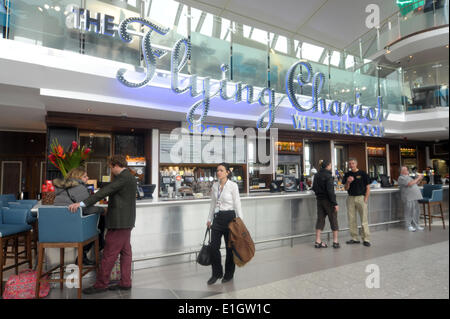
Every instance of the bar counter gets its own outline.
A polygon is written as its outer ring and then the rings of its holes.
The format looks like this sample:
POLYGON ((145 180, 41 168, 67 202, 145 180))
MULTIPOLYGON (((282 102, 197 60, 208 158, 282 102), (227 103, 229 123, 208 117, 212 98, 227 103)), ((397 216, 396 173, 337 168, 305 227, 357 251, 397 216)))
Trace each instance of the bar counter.
MULTIPOLYGON (((210 198, 194 199, 175 199, 167 200, 159 199, 137 200, 136 225, 131 234, 131 241, 133 253, 133 269, 139 269, 188 261, 194 261, 201 246, 206 227, 206 222, 209 212, 210 198)), ((241 205, 245 223, 255 241, 257 250, 304 242, 313 242, 316 222, 316 202, 314 193, 310 190, 301 192, 241 194, 241 205)), ((372 231, 387 230, 390 224, 400 223, 403 219, 403 211, 399 188, 371 189, 369 200, 369 223, 372 231)), ((348 227, 346 202, 347 192, 340 191, 336 192, 339 207, 338 220, 340 230, 346 235, 348 227)), ((59 251, 49 249, 46 255, 47 260, 46 267, 59 261, 59 251)), ((445 184, 444 189, 443 207, 444 213, 448 218, 449 187, 445 184)), ((66 258, 68 262, 75 259, 75 250, 66 249, 66 258)), ((327 241, 325 232, 330 231, 328 220, 324 230, 323 239, 327 241)), ((442 225, 440 220, 434 220, 435 225, 442 225)))
MULTIPOLYGON (((159 199, 137 201, 136 227, 132 230, 132 241, 134 268, 138 269, 158 265, 181 262, 195 259, 195 252, 200 249, 206 227, 206 222, 209 212, 210 198, 194 199, 173 199, 167 200, 159 199)), ((259 249, 291 244, 307 240, 314 241, 308 235, 314 233, 316 218, 316 202, 314 193, 310 191, 302 192, 241 194, 241 202, 244 221, 259 249)), ((403 218, 403 211, 399 188, 371 189, 371 194, 369 198, 369 224, 375 226, 372 230, 380 228, 385 230, 389 223, 401 222, 403 218)), ((340 230, 348 229, 346 201, 347 192, 339 190, 336 194, 339 207, 338 219, 340 230)), ((443 210, 448 215, 448 185, 444 189, 443 210)), ((325 232, 331 229, 326 221, 325 232)), ((437 219, 434 223, 441 222, 437 219)))

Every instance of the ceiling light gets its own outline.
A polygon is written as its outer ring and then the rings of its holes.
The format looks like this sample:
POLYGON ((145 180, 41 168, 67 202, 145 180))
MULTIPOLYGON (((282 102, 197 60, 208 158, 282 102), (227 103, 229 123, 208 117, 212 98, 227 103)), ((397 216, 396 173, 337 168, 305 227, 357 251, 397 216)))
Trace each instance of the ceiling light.
POLYGON ((87 108, 87 112, 92 112, 92 109, 91 108, 87 108))
POLYGON ((411 55, 408 57, 411 59, 414 57, 411 55))
POLYGON ((49 10, 50 6, 47 4, 45 4, 44 7, 46 10, 49 10))
POLYGON ((60 11, 60 7, 59 6, 55 6, 54 9, 55 11, 59 12, 60 11))

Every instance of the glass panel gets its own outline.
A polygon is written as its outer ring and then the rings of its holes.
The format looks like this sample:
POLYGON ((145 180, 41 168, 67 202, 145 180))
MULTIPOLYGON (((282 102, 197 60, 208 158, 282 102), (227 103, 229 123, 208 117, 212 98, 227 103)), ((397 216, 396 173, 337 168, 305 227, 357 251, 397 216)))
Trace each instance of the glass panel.
POLYGON ((436 3, 435 8, 436 22, 436 26, 445 25, 445 24, 449 24, 449 1, 447 0, 438 0, 436 3))
POLYGON ((330 71, 331 78, 330 87, 332 94, 332 99, 335 99, 344 102, 354 103, 355 98, 354 97, 353 76, 353 72, 347 71, 332 67, 330 71))
MULTIPOLYGON (((192 32, 191 36, 192 48, 192 56, 195 57, 191 60, 192 72, 201 76, 210 76, 211 78, 220 80, 222 77, 222 73, 220 67, 222 64, 226 64, 230 65, 230 42, 214 37, 206 36, 196 32, 192 32)), ((216 18, 214 22, 218 28, 221 21, 220 18, 216 18)), ((220 34, 216 35, 220 37, 220 34)))
MULTIPOLYGON (((280 54, 270 53, 270 66, 271 88, 273 88, 279 93, 286 93, 286 89, 285 85, 287 72, 292 65, 298 61, 298 59, 294 57, 290 57, 285 55, 280 54)), ((297 93, 300 94, 300 89, 298 85, 295 85, 298 89, 297 93)))
POLYGON ((7 0, 7 1, 3 3, 3 1, 0 2, 0 38, 6 38, 7 28, 7 26, 8 28, 10 23, 9 8, 9 0, 7 0))
MULTIPOLYGON (((328 65, 326 65, 309 61, 309 62, 312 66, 314 74, 318 72, 320 72, 324 74, 325 81, 322 89, 320 95, 319 93, 319 98, 325 98, 325 99, 329 98, 329 93, 330 95, 329 88, 329 74, 328 65)), ((311 96, 312 94, 312 87, 309 83, 303 90, 303 94, 306 95, 311 96)))
POLYGON ((9 38, 13 40, 29 43, 52 48, 71 51, 79 52, 80 48, 79 31, 77 30, 68 28, 68 26, 73 26, 73 16, 71 13, 73 5, 77 6, 81 6, 81 1, 63 0, 24 0, 20 1, 11 1, 10 27, 9 38))
POLYGON ((400 112, 404 111, 403 102, 404 98, 402 92, 403 85, 402 84, 402 73, 401 69, 393 69, 385 67, 380 67, 379 73, 380 77, 380 93, 383 98, 383 106, 385 110, 400 112))
POLYGON ((434 26, 434 22, 433 1, 424 1, 426 5, 417 8, 411 11, 400 19, 400 26, 401 36, 404 37, 412 33, 430 28, 434 26))
POLYGON ((438 106, 444 106, 448 107, 449 105, 449 92, 448 88, 449 84, 449 64, 448 59, 447 61, 441 62, 441 67, 437 68, 437 82, 440 87, 438 94, 439 97, 438 102, 438 106))
POLYGON ((268 78, 267 72, 268 66, 267 62, 268 58, 267 44, 265 45, 249 39, 244 38, 242 31, 237 26, 237 32, 233 33, 233 46, 232 50, 233 54, 232 59, 232 72, 234 81, 241 81, 245 83, 260 87, 266 87, 268 78))
MULTIPOLYGON (((126 43, 121 40, 116 31, 113 37, 106 35, 94 32, 94 26, 91 25, 91 31, 85 33, 85 54, 107 59, 138 65, 140 64, 140 39, 136 36, 131 43, 126 43)), ((121 5, 113 0, 86 0, 86 9, 90 11, 90 17, 95 18, 97 13, 106 14, 114 17, 113 22, 117 28, 120 21, 130 17, 140 17, 140 8, 128 6, 124 3, 121 5)), ((129 26, 130 31, 131 30, 137 31, 139 24, 136 23, 129 26)))
POLYGON ((374 63, 368 63, 363 66, 357 70, 354 74, 354 83, 355 91, 360 93, 360 104, 367 106, 373 106, 377 105, 377 92, 378 82, 377 78, 374 74, 376 69, 374 63))
POLYGON ((406 111, 412 111, 435 107, 437 104, 437 98, 440 92, 440 87, 437 82, 437 73, 436 69, 441 67, 443 64, 438 62, 438 63, 429 64, 415 67, 405 70, 404 75, 404 79, 407 85, 411 92, 411 101, 410 99, 406 111))
MULTIPOLYGON (((144 16, 155 22, 171 29, 166 35, 161 35, 155 32, 152 37, 152 44, 165 48, 170 50, 177 41, 182 38, 187 36, 187 23, 188 19, 187 12, 187 6, 172 0, 153 0, 147 4, 145 8, 144 16)), ((170 53, 157 60, 157 69, 170 70, 170 53)), ((186 68, 181 71, 185 72, 186 68)), ((191 25, 194 29, 194 24, 191 25)), ((193 16, 195 15, 191 12, 193 16)))

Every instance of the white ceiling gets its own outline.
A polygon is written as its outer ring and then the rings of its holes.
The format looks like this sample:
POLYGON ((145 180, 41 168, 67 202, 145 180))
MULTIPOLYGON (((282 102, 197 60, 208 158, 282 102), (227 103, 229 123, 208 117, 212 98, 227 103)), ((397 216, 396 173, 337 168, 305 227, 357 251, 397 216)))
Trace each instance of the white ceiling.
POLYGON ((398 10, 394 0, 282 0, 275 1, 269 0, 176 0, 182 3, 231 20, 300 40, 330 48, 342 50, 369 30, 366 26, 365 20, 369 14, 365 11, 368 4, 377 4, 380 9, 380 22, 398 10))

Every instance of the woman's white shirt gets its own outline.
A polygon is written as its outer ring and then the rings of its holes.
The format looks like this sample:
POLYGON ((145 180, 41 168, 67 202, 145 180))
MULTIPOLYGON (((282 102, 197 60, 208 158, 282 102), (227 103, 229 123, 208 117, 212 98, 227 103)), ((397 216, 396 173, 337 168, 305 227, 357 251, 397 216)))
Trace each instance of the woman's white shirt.
POLYGON ((219 182, 215 182, 212 187, 211 194, 211 201, 210 210, 208 218, 209 223, 210 221, 211 223, 217 206, 220 211, 234 210, 237 217, 243 218, 241 207, 241 203, 239 193, 238 185, 234 182, 227 180, 221 192, 219 198, 219 190, 220 184, 219 182))

